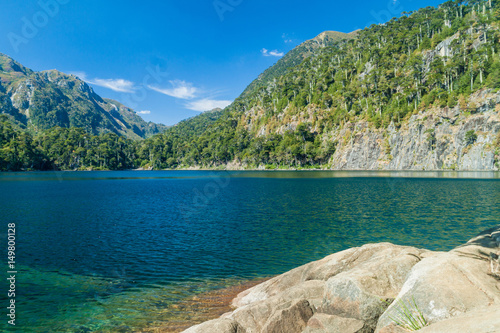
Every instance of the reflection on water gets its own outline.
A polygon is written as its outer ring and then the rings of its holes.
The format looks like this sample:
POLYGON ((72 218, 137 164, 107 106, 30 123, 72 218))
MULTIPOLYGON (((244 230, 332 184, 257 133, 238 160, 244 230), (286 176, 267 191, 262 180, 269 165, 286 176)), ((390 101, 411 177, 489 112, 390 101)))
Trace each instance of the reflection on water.
POLYGON ((169 179, 200 179, 213 177, 260 178, 275 178, 279 179, 296 178, 358 178, 362 177, 395 178, 416 178, 471 179, 500 179, 500 171, 386 171, 321 171, 317 170, 291 171, 284 170, 276 171, 190 171, 177 170, 175 171, 123 171, 79 172, 65 171, 43 172, 34 172, 28 173, 22 172, 0 173, 0 181, 63 181, 96 180, 169 179))
POLYGON ((194 295, 240 283, 249 279, 271 276, 337 251, 367 243, 386 241, 438 250, 448 250, 463 243, 480 231, 497 224, 500 213, 500 176, 494 172, 334 172, 327 171, 239 172, 166 171, 162 172, 111 172, 9 173, 0 175, 0 208, 4 222, 17 224, 18 260, 23 269, 19 274, 19 328, 21 332, 125 332, 146 326, 160 326, 164 323, 192 320, 192 313, 178 306, 194 295))

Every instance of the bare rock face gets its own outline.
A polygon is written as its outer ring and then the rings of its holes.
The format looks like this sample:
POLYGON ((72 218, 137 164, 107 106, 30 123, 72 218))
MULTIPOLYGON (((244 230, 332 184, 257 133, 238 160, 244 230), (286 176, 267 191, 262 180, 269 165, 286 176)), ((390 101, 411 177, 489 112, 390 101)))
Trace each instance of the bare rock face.
POLYGON ((237 330, 237 326, 235 322, 229 319, 217 319, 206 322, 199 325, 194 326, 184 331, 184 333, 203 333, 207 332, 233 333, 242 332, 237 330))
POLYGON ((305 330, 304 329, 303 333, 354 333, 359 332, 363 329, 364 325, 363 321, 351 318, 339 317, 339 316, 323 314, 324 313, 317 313, 310 319, 305 330))
POLYGON ((387 306, 387 301, 392 301, 397 295, 413 266, 419 262, 425 251, 413 248, 407 248, 381 244, 366 246, 358 259, 359 263, 350 269, 330 278, 327 282, 321 312, 360 320, 365 323, 364 332, 374 331, 378 319, 387 306))
POLYGON ((374 129, 361 120, 354 124, 349 123, 333 135, 335 139, 339 144, 330 162, 333 169, 340 170, 466 170, 474 171, 481 170, 498 170, 498 160, 495 156, 497 137, 500 132, 500 93, 495 93, 487 89, 475 93, 470 99, 470 105, 475 107, 462 111, 459 106, 453 108, 429 109, 413 116, 400 128, 391 125, 386 129, 374 129), (465 137, 470 130, 477 134, 477 140, 473 143, 466 142, 465 137))

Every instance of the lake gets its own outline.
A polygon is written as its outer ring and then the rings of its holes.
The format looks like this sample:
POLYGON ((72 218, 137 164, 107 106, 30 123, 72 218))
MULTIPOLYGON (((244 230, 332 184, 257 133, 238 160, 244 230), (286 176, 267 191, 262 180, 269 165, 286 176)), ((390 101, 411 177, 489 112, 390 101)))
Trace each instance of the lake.
MULTIPOLYGON (((193 321, 192 314, 176 305, 198 294, 230 286, 249 280, 272 276, 335 252, 372 242, 388 242, 437 250, 448 250, 465 242, 482 230, 500 224, 500 174, 496 172, 400 172, 254 171, 238 172, 184 171, 124 171, 117 172, 0 173, 0 206, 3 224, 0 230, 4 264, 7 258, 7 223, 16 223, 16 300, 17 330, 23 332, 129 332, 171 321, 193 321)), ((5 281, 0 299, 4 309, 8 305, 5 281)), ((8 330, 6 316, 2 313, 2 330, 8 330)), ((5 263, 4 277, 8 269, 5 263)))

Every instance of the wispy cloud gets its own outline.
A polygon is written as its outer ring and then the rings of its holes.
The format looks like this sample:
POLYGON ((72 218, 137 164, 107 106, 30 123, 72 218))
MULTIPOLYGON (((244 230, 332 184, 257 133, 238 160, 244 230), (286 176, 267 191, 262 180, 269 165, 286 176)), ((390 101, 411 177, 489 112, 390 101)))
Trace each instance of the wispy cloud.
POLYGON ((288 44, 288 43, 292 43, 294 41, 287 35, 289 34, 283 33, 282 36, 283 41, 288 44))
POLYGON ((92 81, 89 81, 89 83, 107 88, 108 88, 114 91, 128 93, 132 93, 134 90, 134 83, 130 81, 122 79, 101 79, 97 78, 92 81))
POLYGON ((277 51, 279 50, 274 50, 270 51, 265 48, 264 47, 261 51, 262 55, 267 57, 272 56, 276 57, 280 57, 284 56, 284 53, 282 52, 277 51))
POLYGON ((198 88, 194 87, 192 83, 180 80, 176 80, 172 81, 169 81, 171 85, 171 88, 159 88, 154 86, 148 85, 148 88, 160 93, 176 98, 183 99, 190 99, 195 98, 198 92, 198 88))
POLYGON ((140 114, 147 115, 151 114, 151 111, 149 110, 145 110, 141 111, 138 111, 137 114, 140 114))
POLYGON ((77 71, 72 71, 74 72, 69 72, 69 74, 73 75, 79 78, 84 81, 87 81, 87 76, 85 72, 77 71))
POLYGON ((135 86, 133 82, 123 79, 102 79, 98 78, 90 79, 86 76, 88 75, 84 72, 72 72, 72 74, 78 77, 82 80, 90 84, 91 84, 107 88, 118 92, 131 93, 135 91, 135 86))
POLYGON ((217 100, 206 98, 204 99, 198 100, 190 102, 185 105, 187 109, 203 112, 205 111, 209 111, 216 108, 220 108, 222 109, 226 107, 232 103, 232 101, 226 100, 217 100))

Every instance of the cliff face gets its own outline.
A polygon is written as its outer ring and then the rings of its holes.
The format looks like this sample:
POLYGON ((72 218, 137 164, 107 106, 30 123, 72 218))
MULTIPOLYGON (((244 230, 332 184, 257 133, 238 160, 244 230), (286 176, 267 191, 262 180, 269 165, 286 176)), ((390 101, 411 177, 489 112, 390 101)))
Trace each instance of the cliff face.
POLYGON ((365 122, 359 122, 355 124, 348 123, 342 130, 332 133, 338 143, 337 150, 330 163, 332 169, 341 170, 440 170, 444 169, 459 170, 498 170, 500 131, 500 93, 493 94, 489 91, 483 91, 474 95, 469 102, 471 112, 463 112, 458 105, 454 108, 433 109, 414 115, 399 129, 391 125, 388 129, 378 130, 371 127, 365 122), (467 139, 467 132, 471 138, 467 139))

